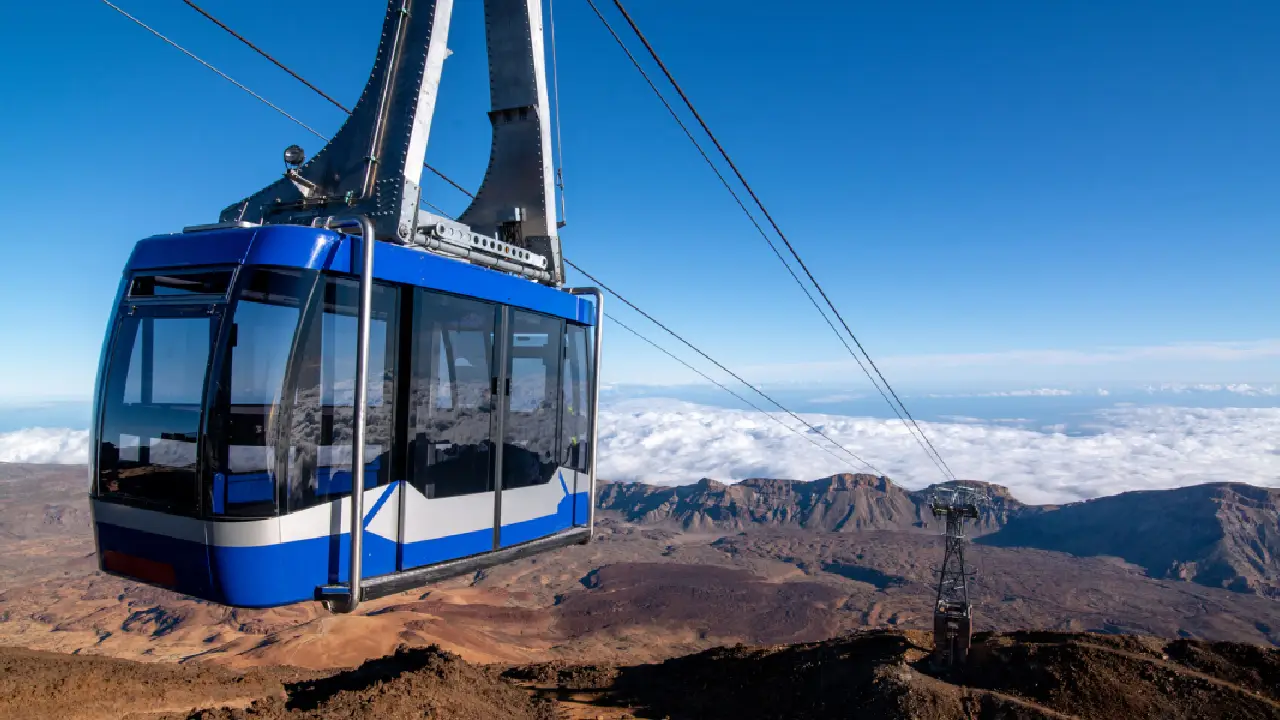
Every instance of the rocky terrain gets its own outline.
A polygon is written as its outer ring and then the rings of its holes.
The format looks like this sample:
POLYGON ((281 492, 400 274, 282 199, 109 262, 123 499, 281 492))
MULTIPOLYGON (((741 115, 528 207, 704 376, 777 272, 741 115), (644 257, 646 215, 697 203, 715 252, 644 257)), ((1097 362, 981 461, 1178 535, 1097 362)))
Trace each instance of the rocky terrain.
MULTIPOLYGON (((810 643, 864 629, 927 630, 941 545, 924 507, 928 492, 908 492, 880 478, 846 475, 805 484, 758 480, 731 487, 706 481, 678 489, 607 483, 603 489, 597 540, 368 603, 355 616, 330 616, 314 603, 266 610, 238 611, 96 573, 81 468, 0 465, 0 644, 43 650, 240 668, 286 666, 319 670, 354 666, 404 647, 439 646, 471 662, 642 663, 735 644, 810 643)), ((977 629, 1003 631, 1033 628, 1070 632, 1123 633, 1272 645, 1280 643, 1277 600, 1238 584, 1232 589, 1135 564, 1155 562, 1129 548, 1121 525, 1107 545, 1063 551, 1039 549, 1059 541, 1052 535, 1020 545, 1005 541, 1070 508, 1032 508, 1019 503, 1000 487, 978 485, 986 495, 981 542, 970 550, 977 629)), ((1176 542, 1179 522, 1145 531, 1167 556, 1194 563, 1201 545, 1176 542)), ((1265 509, 1254 507, 1257 537, 1273 537, 1265 509)), ((1201 525, 1231 508, 1229 496, 1195 521, 1201 525)), ((1190 498, 1191 487, 1158 497, 1190 498)), ((1104 508, 1122 497, 1084 504, 1104 508)), ((1088 533, 1094 541, 1105 535, 1100 525, 1088 533)))
MULTIPOLYGON (((602 483, 600 495, 600 508, 618 512, 626 520, 637 523, 674 525, 688 531, 739 530, 757 526, 781 527, 830 532, 853 532, 867 529, 912 531, 929 527, 933 517, 928 505, 936 490, 947 485, 934 485, 918 491, 908 491, 884 477, 862 474, 843 474, 812 481, 750 479, 731 485, 707 479, 683 486, 656 486, 639 483, 602 483)), ((1012 517, 1036 515, 1052 507, 1028 506, 1016 500, 1004 486, 978 482, 960 482, 976 491, 981 502, 979 519, 972 527, 975 536, 1000 530, 1012 517)))
POLYGON ((632 663, 475 665, 436 646, 398 649, 347 671, 310 672, 289 668, 256 668, 240 672, 202 664, 161 664, 0 648, 0 720, 35 717, 87 720, 109 717, 136 720, 347 720, 358 717, 544 720, 665 718, 669 720, 818 719, 860 717, 912 720, 1011 719, 1280 718, 1280 651, 1239 644, 1048 632, 978 635, 968 666, 956 674, 934 675, 928 664, 929 636, 919 631, 865 631, 818 642, 790 645, 721 647, 655 664, 632 663))
MULTIPOLYGON (((978 491, 980 516, 971 533, 986 545, 1040 549, 1091 557, 1113 556, 1142 567, 1152 577, 1184 580, 1240 592, 1280 597, 1280 489, 1241 484, 1215 483, 1161 491, 1132 492, 1061 506, 1034 506, 1020 503, 1002 486, 976 482, 962 482, 978 491)), ((941 484, 910 492, 881 477, 870 475, 839 475, 811 482, 759 479, 728 485, 706 479, 687 486, 658 487, 634 483, 611 483, 603 485, 600 505, 629 521, 703 532, 769 527, 845 533, 873 530, 936 532, 928 504, 941 484)))

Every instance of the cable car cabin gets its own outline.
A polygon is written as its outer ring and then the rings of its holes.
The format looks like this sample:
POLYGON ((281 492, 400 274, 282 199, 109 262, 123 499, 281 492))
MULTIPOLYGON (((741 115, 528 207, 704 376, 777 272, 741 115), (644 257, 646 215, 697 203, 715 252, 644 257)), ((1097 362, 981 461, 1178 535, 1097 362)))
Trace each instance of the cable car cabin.
MULTIPOLYGON (((126 268, 100 362, 94 419, 91 499, 101 569, 230 606, 267 607, 317 599, 324 587, 348 581, 359 293, 362 239, 327 230, 285 224, 150 237, 137 243, 126 268)), ((600 301, 473 265, 387 242, 374 242, 365 419, 361 586, 364 597, 376 597, 590 537, 594 488, 593 466, 600 301)))

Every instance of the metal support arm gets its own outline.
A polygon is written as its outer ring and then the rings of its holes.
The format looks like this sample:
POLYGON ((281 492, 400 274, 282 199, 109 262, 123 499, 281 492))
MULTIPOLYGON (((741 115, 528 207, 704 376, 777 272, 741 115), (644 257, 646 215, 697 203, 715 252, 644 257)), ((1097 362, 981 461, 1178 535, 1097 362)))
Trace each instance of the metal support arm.
POLYGON ((555 284, 563 283, 564 273, 555 219, 549 105, 546 79, 541 0, 484 0, 491 102, 492 145, 488 168, 474 200, 459 219, 479 232, 505 241, 510 230, 522 245, 547 256, 555 284))
POLYGON ((479 248, 462 251, 432 235, 429 215, 419 211, 421 175, 445 57, 453 0, 390 0, 372 73, 351 115, 326 146, 300 167, 288 171, 279 180, 222 211, 219 222, 311 224, 316 218, 340 214, 363 214, 372 221, 377 239, 421 247, 518 274, 558 287, 564 276, 556 223, 541 0, 484 0, 491 101, 492 142, 488 168, 474 200, 458 220, 472 232, 508 249, 498 253, 479 248), (539 266, 511 261, 515 249, 535 253, 546 261, 539 266))
POLYGON ((222 211, 221 222, 236 221, 309 224, 316 216, 354 213, 366 215, 373 221, 378 239, 407 242, 415 229, 423 165, 444 60, 453 0, 390 0, 373 70, 352 114, 325 147, 289 177, 285 177, 222 211))

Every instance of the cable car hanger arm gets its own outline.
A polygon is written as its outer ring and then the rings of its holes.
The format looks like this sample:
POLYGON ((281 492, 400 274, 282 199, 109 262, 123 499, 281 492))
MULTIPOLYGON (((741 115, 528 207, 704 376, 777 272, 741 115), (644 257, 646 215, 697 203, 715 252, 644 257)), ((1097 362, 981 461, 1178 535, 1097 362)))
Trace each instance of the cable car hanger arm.
POLYGON ((372 220, 378 240, 418 246, 559 287, 564 275, 554 214, 554 188, 540 0, 485 0, 486 36, 490 82, 492 142, 488 168, 470 206, 455 221, 420 209, 421 177, 447 46, 453 0, 390 0, 373 69, 359 100, 344 124, 328 143, 306 163, 297 157, 281 179, 223 210, 219 221, 316 225, 331 215, 365 214, 372 220))

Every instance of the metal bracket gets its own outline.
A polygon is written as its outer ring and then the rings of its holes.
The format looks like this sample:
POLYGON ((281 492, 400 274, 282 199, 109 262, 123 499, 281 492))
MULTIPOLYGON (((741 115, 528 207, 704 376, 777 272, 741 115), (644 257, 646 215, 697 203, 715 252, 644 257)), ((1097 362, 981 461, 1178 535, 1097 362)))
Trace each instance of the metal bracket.
POLYGON ((291 168, 285 172, 285 177, 293 183, 303 198, 311 198, 318 194, 319 188, 316 184, 302 176, 296 168, 291 168))

